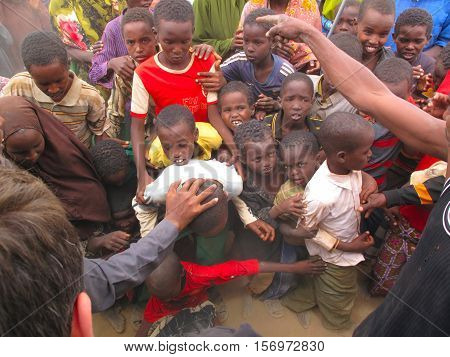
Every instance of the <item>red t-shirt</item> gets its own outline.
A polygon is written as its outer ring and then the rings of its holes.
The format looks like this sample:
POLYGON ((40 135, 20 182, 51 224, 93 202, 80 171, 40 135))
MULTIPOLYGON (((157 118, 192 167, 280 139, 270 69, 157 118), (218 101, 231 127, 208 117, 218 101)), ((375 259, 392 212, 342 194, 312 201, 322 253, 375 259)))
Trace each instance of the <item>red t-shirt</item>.
POLYGON ((133 79, 131 110, 131 117, 144 119, 147 115, 149 109, 148 104, 151 96, 155 103, 155 111, 156 115, 167 106, 174 104, 179 104, 185 106, 192 112, 196 122, 208 122, 208 105, 217 103, 217 93, 213 92, 207 93, 203 91, 202 86, 194 80, 199 79, 198 72, 215 72, 215 58, 212 54, 207 60, 201 60, 193 54, 191 56, 191 61, 185 69, 181 70, 173 70, 166 67, 159 61, 159 54, 156 55, 145 61, 136 68, 133 79))
POLYGON ((167 315, 173 315, 185 308, 195 307, 202 303, 208 299, 207 290, 211 286, 223 284, 237 277, 243 276, 256 275, 259 271, 259 261, 254 259, 243 261, 230 261, 220 264, 209 266, 204 266, 187 262, 181 262, 186 273, 185 280, 185 285, 178 297, 170 301, 162 301, 155 297, 151 297, 148 302, 144 314, 144 319, 149 322, 152 323, 167 315))

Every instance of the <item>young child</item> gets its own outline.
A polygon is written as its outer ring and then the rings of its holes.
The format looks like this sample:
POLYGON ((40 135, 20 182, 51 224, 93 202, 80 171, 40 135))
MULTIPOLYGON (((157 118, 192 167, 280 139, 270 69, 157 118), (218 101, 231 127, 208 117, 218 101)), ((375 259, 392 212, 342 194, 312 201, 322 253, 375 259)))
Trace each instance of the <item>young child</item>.
MULTIPOLYGON (((397 19, 394 28, 393 38, 397 48, 396 56, 409 62, 413 68, 413 74, 415 81, 414 88, 421 79, 426 83, 427 79, 425 76, 431 77, 434 72, 435 59, 423 53, 423 49, 430 39, 433 25, 433 21, 432 17, 427 11, 420 8, 410 8, 401 13, 397 19)), ((422 85, 418 88, 420 92, 425 90, 422 85)))
POLYGON ((156 6, 154 14, 156 38, 162 49, 158 54, 143 63, 136 69, 133 81, 131 112, 132 119, 131 132, 133 148, 138 174, 138 187, 137 198, 142 204, 144 187, 152 180, 145 169, 144 144, 144 119, 147 115, 149 107, 148 103, 151 95, 155 103, 155 111, 157 115, 165 107, 172 104, 179 104, 188 108, 193 114, 196 122, 204 122, 206 126, 210 126, 209 133, 215 132, 217 148, 221 145, 220 135, 233 152, 234 145, 231 134, 221 119, 217 107, 217 93, 213 92, 206 93, 196 81, 199 72, 215 72, 217 65, 213 54, 206 60, 199 60, 190 50, 194 26, 194 16, 191 4, 185 0, 161 0, 156 6))
MULTIPOLYGON (((318 132, 323 121, 331 114, 337 112, 345 112, 356 113, 357 111, 338 90, 339 84, 332 84, 328 79, 327 75, 325 74, 319 76, 310 76, 310 77, 314 84, 314 97, 312 106, 309 117, 306 118, 307 127, 314 133, 318 132)), ((340 33, 331 36, 330 39, 334 45, 356 60, 362 62, 363 51, 362 46, 356 37, 348 33, 340 33)))
POLYGON ((58 120, 68 127, 85 146, 89 148, 93 142, 93 137, 97 140, 107 137, 106 132, 110 125, 105 115, 105 102, 95 88, 78 78, 74 73, 69 70, 69 61, 66 49, 56 34, 48 32, 35 32, 28 35, 22 43, 22 56, 27 72, 16 74, 2 90, 2 96, 21 96, 36 104, 55 116, 58 120))
MULTIPOLYGON (((142 8, 138 7, 129 9, 122 17, 121 24, 122 35, 128 54, 129 60, 136 66, 156 54, 156 40, 153 31, 153 17, 147 8, 142 8)), ((124 138, 124 132, 123 128, 125 116, 130 110, 131 98, 132 80, 125 80, 124 77, 116 73, 113 78, 113 85, 111 95, 108 101, 107 116, 111 124, 108 134, 112 137, 117 138, 124 138)), ((153 101, 150 97, 148 106, 149 111, 145 119, 146 121, 154 119, 154 105, 153 101)), ((130 138, 125 137, 126 141, 130 138)))
MULTIPOLYGON (((338 21, 336 25, 333 33, 336 34, 342 32, 348 32, 353 35, 357 35, 358 16, 360 8, 360 1, 354 0, 349 0, 345 2, 345 6, 338 21)), ((334 17, 336 17, 338 11, 342 3, 340 1, 334 10, 334 17)))
MULTIPOLYGON (((372 154, 370 162, 363 170, 368 173, 376 180, 378 185, 381 190, 385 189, 387 185, 387 172, 402 149, 402 143, 386 128, 377 122, 373 122, 373 127, 375 134, 375 139, 371 148, 372 154)), ((374 73, 393 93, 404 100, 408 100, 411 96, 412 84, 412 67, 406 60, 394 57, 386 60, 380 63, 375 70, 374 73)))
POLYGON ((165 195, 170 184, 178 180, 185 181, 191 178, 204 178, 213 179, 222 183, 230 199, 232 199, 245 226, 255 232, 259 236, 264 237, 271 230, 263 222, 259 221, 249 213, 247 206, 236 197, 242 193, 242 179, 232 167, 216 161, 202 161, 210 158, 211 150, 201 142, 199 132, 203 123, 195 123, 192 113, 185 107, 178 105, 171 105, 162 110, 158 116, 156 123, 156 132, 160 140, 168 164, 174 163, 163 171, 157 179, 146 187, 144 194, 144 202, 154 204, 148 207, 142 205, 134 207, 141 226, 141 235, 145 235, 154 227, 156 220, 155 204, 161 204, 165 202, 165 195))
POLYGON ((303 221, 299 219, 299 224, 310 231, 318 229, 315 238, 304 240, 310 256, 320 256, 327 264, 327 269, 321 276, 303 279, 297 288, 284 297, 282 301, 284 305, 299 313, 307 311, 317 305, 322 313, 324 326, 333 329, 347 328, 351 324, 350 317, 357 290, 357 274, 356 265, 364 260, 362 253, 373 244, 373 238, 366 233, 359 235, 360 213, 357 211, 360 205, 360 195, 362 188, 362 175, 360 170, 366 165, 371 155, 370 148, 375 137, 370 124, 358 115, 349 113, 334 113, 327 118, 320 130, 319 139, 327 158, 307 185, 305 192, 306 213, 303 221))
POLYGON ((263 8, 252 11, 245 19, 243 28, 244 50, 231 57, 222 64, 221 69, 227 81, 237 80, 245 83, 250 86, 254 95, 258 99, 256 103, 257 117, 264 117, 264 114, 273 112, 279 109, 278 99, 282 82, 284 78, 295 71, 290 63, 278 56, 272 53, 273 42, 270 38, 266 37, 266 33, 272 26, 268 24, 258 23, 256 19, 263 16, 275 14, 272 10, 263 8))
POLYGON ((271 211, 273 217, 277 217, 281 219, 280 226, 280 232, 283 236, 284 241, 293 245, 304 245, 304 238, 312 238, 310 233, 296 226, 298 219, 303 213, 301 206, 304 191, 306 186, 320 166, 319 149, 319 144, 314 134, 304 130, 297 130, 289 133, 280 141, 280 154, 286 173, 288 180, 281 187, 275 198, 273 207, 271 211), (289 211, 294 204, 295 215, 283 213, 289 211))
MULTIPOLYGON (((211 266, 204 266, 179 260, 177 256, 172 253, 161 264, 147 279, 147 284, 152 296, 148 302, 144 314, 144 321, 137 335, 142 336, 156 336, 167 323, 183 309, 191 309, 191 313, 195 314, 199 309, 193 310, 193 308, 203 307, 208 300, 207 289, 213 286, 220 285, 242 276, 250 276, 261 273, 278 272, 286 272, 298 274, 321 274, 327 266, 321 259, 314 259, 288 264, 259 261, 255 259, 240 261, 232 260, 224 263, 211 266)), ((177 333, 182 336, 199 326, 180 325, 177 333)), ((214 314, 211 314, 204 327, 209 327, 213 324, 214 314)))
POLYGON ((365 0, 361 5, 358 20, 358 27, 357 36, 363 47, 363 64, 373 71, 380 62, 388 58, 393 57, 393 52, 383 46, 387 42, 390 31, 394 24, 395 16, 395 4, 393 0, 365 0))
MULTIPOLYGON (((221 117, 227 127, 234 133, 239 126, 249 121, 252 117, 255 111, 255 98, 249 86, 242 82, 238 81, 230 81, 219 91, 218 104, 221 117)), ((225 145, 222 145, 217 152, 217 159, 221 162, 228 162, 231 158, 231 153, 225 145)))
POLYGON ((284 136, 288 135, 290 132, 298 130, 309 130, 307 121, 307 117, 313 105, 314 85, 311 79, 307 75, 297 72, 291 74, 285 78, 282 84, 280 93, 281 103, 281 110, 277 113, 265 117, 264 122, 271 128, 274 139, 279 143, 284 136))

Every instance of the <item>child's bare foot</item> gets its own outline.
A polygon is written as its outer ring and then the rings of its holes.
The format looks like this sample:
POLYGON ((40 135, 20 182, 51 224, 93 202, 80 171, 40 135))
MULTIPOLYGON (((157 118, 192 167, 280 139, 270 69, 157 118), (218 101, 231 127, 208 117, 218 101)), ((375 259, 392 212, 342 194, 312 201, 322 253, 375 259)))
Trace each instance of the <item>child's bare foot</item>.
POLYGON ((274 318, 282 318, 284 315, 284 307, 283 307, 278 299, 274 299, 270 300, 264 300, 264 303, 270 315, 274 318))
POLYGON ((310 311, 303 311, 305 312, 298 313, 297 316, 298 320, 300 324, 304 329, 308 329, 311 323, 311 315, 310 311))
POLYGON ((114 306, 104 312, 104 315, 107 320, 110 324, 116 333, 120 334, 124 332, 125 331, 126 321, 125 317, 121 314, 121 310, 119 306, 114 306))
POLYGON ((252 296, 248 293, 245 293, 243 296, 243 306, 242 315, 245 320, 247 320, 251 314, 253 306, 253 300, 252 296))

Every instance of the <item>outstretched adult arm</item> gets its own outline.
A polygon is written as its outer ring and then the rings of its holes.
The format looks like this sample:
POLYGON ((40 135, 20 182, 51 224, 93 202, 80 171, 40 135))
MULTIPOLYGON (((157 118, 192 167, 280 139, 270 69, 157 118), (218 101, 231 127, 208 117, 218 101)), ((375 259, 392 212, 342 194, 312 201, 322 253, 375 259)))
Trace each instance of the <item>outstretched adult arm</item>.
POLYGON ((171 186, 166 199, 166 218, 159 224, 145 237, 141 239, 124 252, 114 255, 109 260, 95 259, 84 259, 84 273, 83 277, 85 289, 91 300, 93 312, 103 311, 113 305, 116 299, 120 297, 128 290, 142 283, 148 275, 152 272, 171 249, 172 244, 177 237, 179 232, 185 228, 194 218, 217 203, 217 199, 211 200, 204 204, 201 203, 216 189, 215 184, 196 196, 198 189, 203 183, 203 179, 196 180, 192 179, 185 182, 182 188, 177 192, 180 182, 176 182, 171 186))
POLYGON ((299 40, 299 38, 309 46, 321 64, 323 70, 334 85, 348 100, 351 104, 374 118, 398 137, 402 142, 420 151, 447 161, 447 142, 445 134, 445 122, 434 118, 413 105, 397 97, 389 91, 383 83, 379 81, 371 71, 336 47, 320 32, 308 24, 300 20, 291 18, 281 15, 263 17, 258 20, 276 24, 268 33, 269 36, 279 36, 285 39, 299 40))

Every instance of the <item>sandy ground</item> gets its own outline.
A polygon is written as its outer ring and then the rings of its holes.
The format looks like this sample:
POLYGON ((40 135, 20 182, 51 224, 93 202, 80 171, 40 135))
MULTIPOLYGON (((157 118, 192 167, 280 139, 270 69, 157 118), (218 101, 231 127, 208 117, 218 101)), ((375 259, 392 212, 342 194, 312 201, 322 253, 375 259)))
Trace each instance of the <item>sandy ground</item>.
MULTIPOLYGON (((352 316, 353 327, 347 330, 334 331, 325 329, 322 325, 320 319, 320 313, 316 307, 312 312, 311 323, 309 329, 304 329, 299 323, 297 319, 296 314, 285 308, 283 317, 278 319, 271 317, 266 308, 263 302, 253 299, 252 309, 247 321, 242 316, 244 287, 242 281, 237 280, 220 287, 219 288, 227 306, 229 314, 228 320, 223 325, 230 327, 236 328, 241 324, 247 322, 262 336, 273 337, 289 337, 293 336, 304 337, 339 336, 351 336, 354 328, 371 312, 382 302, 383 298, 373 298, 368 295, 365 280, 361 276, 359 284, 359 290, 352 316)), ((103 337, 110 336, 134 336, 135 332, 131 323, 131 307, 127 306, 122 312, 127 319, 127 323, 125 332, 119 335, 112 328, 102 313, 94 314, 94 330, 95 336, 103 337)))

